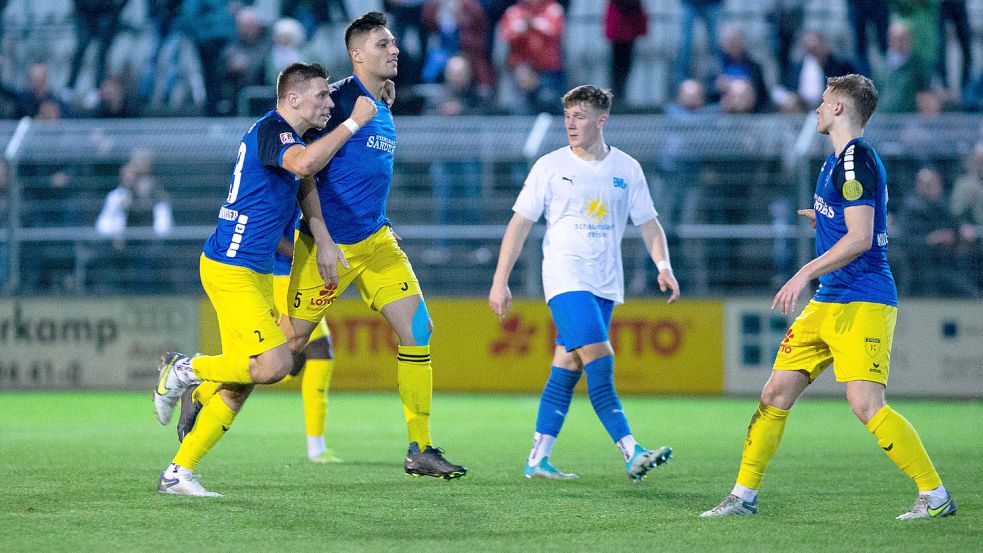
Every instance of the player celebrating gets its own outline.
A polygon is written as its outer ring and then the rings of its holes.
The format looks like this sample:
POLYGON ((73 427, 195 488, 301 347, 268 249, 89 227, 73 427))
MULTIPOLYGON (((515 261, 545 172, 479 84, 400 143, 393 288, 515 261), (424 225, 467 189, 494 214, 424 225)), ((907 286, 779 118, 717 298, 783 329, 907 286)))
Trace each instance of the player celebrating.
POLYGON ((627 154, 604 143, 603 130, 610 113, 612 94, 591 84, 574 88, 562 97, 568 146, 541 157, 534 165, 513 207, 515 212, 505 232, 489 297, 490 308, 502 319, 512 305, 508 279, 534 222, 544 215, 548 226, 543 242, 543 287, 558 333, 552 368, 540 401, 533 446, 523 473, 528 478, 540 477, 561 480, 577 478, 575 474, 561 472, 550 463, 550 453, 564 421, 580 374, 586 373, 589 399, 604 427, 623 454, 629 478, 638 482, 655 466, 664 464, 673 456, 669 446, 650 451, 639 445, 633 436, 613 384, 614 354, 608 335, 613 305, 623 303, 624 289, 621 243, 628 217, 639 227, 646 247, 659 270, 658 283, 662 291, 670 290, 669 304, 679 298, 679 287, 671 269, 667 243, 640 164, 627 154))
POLYGON ((429 342, 432 334, 432 325, 418 280, 406 255, 400 248, 385 211, 392 178, 396 134, 391 112, 384 101, 375 100, 378 112, 370 122, 362 123, 347 119, 357 98, 364 95, 379 99, 386 81, 396 75, 399 49, 382 13, 369 12, 353 22, 346 30, 345 39, 355 75, 332 85, 332 124, 348 127, 354 136, 317 177, 321 207, 330 215, 328 226, 349 265, 339 272, 337 287, 326 287, 319 277, 315 261, 321 254, 306 220, 302 221, 297 232, 288 298, 288 311, 295 334, 289 338, 295 351, 302 347, 330 304, 353 282, 365 303, 388 321, 398 337, 397 378, 407 424, 409 443, 405 464, 405 473, 450 479, 466 475, 466 468, 447 461, 431 441, 429 422, 432 393, 432 373, 429 342))
MULTIPOLYGON (((286 67, 277 80, 277 108, 260 118, 241 139, 227 199, 220 211, 217 227, 204 246, 200 267, 202 284, 218 316, 223 349, 223 354, 192 358, 176 353, 163 354, 159 380, 153 396, 158 422, 168 424, 176 402, 186 388, 206 380, 221 383, 220 391, 204 404, 193 430, 186 436, 171 464, 162 472, 157 490, 171 494, 216 496, 199 485, 191 471, 230 426, 256 383, 273 383, 283 378, 293 366, 293 354, 277 322, 272 283, 273 254, 285 225, 292 220, 298 200, 320 251, 316 263, 318 274, 329 287, 337 283, 338 264, 345 265, 344 256, 332 240, 324 222, 312 176, 323 167, 351 134, 346 127, 314 140, 329 118, 333 102, 329 94, 326 71, 320 66, 296 63, 286 67), (305 148, 303 136, 314 142, 305 148)), ((375 105, 362 97, 352 111, 353 125, 368 122, 375 114, 375 105)))
POLYGON ((918 486, 919 496, 911 510, 896 517, 900 519, 931 518, 954 514, 957 507, 942 482, 911 423, 884 402, 896 316, 897 294, 887 255, 887 203, 886 172, 876 152, 863 137, 863 129, 877 106, 877 91, 869 78, 855 74, 830 78, 817 111, 817 131, 830 137, 834 150, 821 168, 814 196, 814 208, 797 212, 811 220, 816 230, 816 258, 802 267, 777 293, 771 305, 786 315, 794 311, 799 295, 814 278, 821 282, 816 294, 792 324, 778 350, 771 377, 763 389, 758 409, 750 421, 737 480, 732 493, 701 517, 757 514, 757 491, 768 464, 778 448, 790 409, 803 390, 832 363, 837 381, 846 382, 847 398, 853 411, 889 457, 918 486))

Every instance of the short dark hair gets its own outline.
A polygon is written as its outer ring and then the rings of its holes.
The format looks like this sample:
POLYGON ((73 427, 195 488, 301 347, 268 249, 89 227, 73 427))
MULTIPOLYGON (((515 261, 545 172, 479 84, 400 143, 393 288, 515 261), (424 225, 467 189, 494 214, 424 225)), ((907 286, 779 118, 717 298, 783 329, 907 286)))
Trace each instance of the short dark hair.
POLYGON ((278 75, 277 82, 277 98, 281 99, 285 98, 288 92, 297 90, 308 81, 315 78, 323 78, 326 80, 330 77, 324 67, 317 63, 311 64, 306 64, 297 62, 292 64, 287 67, 278 75))
POLYGON ((849 99, 852 104, 861 127, 865 126, 876 109, 878 101, 878 94, 874 84, 868 77, 857 74, 849 74, 843 76, 827 78, 827 85, 831 92, 842 95, 849 99))
POLYGON ((594 85, 583 85, 574 88, 566 93, 562 98, 562 106, 566 108, 586 102, 594 108, 604 112, 609 112, 612 104, 613 94, 610 90, 601 88, 594 85))
POLYGON ((346 48, 349 52, 354 48, 352 42, 357 37, 370 32, 374 29, 387 26, 387 19, 385 15, 379 12, 373 11, 365 14, 353 21, 348 27, 345 32, 345 42, 346 48))

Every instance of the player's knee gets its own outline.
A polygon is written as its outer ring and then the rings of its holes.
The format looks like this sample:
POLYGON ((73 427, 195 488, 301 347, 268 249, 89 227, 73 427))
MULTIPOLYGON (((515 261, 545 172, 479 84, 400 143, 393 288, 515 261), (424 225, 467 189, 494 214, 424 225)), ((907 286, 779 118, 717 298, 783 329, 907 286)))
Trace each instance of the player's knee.
POLYGON ((289 348, 284 346, 281 346, 269 351, 258 357, 253 376, 254 382, 258 384, 272 384, 278 382, 289 374, 294 365, 294 356, 289 348))
POLYGON ((422 298, 417 306, 412 320, 411 327, 413 338, 416 344, 422 346, 428 345, 433 334, 433 323, 430 317, 424 300, 422 298))
POLYGON ((237 384, 233 385, 223 385, 219 392, 222 399, 234 412, 238 413, 249 396, 255 387, 252 385, 246 385, 237 384))
POLYGON ((850 404, 852 412, 864 425, 868 422, 886 405, 881 401, 869 398, 855 399, 851 398, 850 404))
POLYGON ((796 398, 786 390, 779 386, 772 385, 768 384, 762 391, 760 399, 766 405, 780 409, 789 409, 793 405, 796 398))

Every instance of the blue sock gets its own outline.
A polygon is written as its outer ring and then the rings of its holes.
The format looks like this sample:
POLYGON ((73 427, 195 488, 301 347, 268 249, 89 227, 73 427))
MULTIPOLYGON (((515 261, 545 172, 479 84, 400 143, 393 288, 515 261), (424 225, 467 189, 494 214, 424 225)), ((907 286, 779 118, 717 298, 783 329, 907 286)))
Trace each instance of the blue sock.
POLYGON ((609 434, 613 441, 617 442, 631 433, 629 427, 627 419, 622 410, 622 406, 615 390, 613 377, 614 365, 614 356, 605 356, 584 365, 584 372, 587 377, 588 394, 592 405, 603 426, 609 434))
POLYGON ((573 371, 553 366, 549 377, 542 393, 536 424, 536 432, 553 436, 558 436, 571 402, 575 387, 581 376, 581 371, 573 371))

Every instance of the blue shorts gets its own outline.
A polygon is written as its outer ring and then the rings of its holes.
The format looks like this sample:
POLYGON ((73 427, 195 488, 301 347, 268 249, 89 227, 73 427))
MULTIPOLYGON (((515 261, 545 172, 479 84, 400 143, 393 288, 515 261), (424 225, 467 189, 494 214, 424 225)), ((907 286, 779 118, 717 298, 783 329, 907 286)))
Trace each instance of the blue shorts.
POLYGON ((610 300, 598 297, 588 291, 576 291, 563 293, 553 297, 548 304, 552 312, 553 319, 557 329, 557 344, 563 346, 569 352, 585 345, 609 341, 609 330, 614 302, 610 300))

